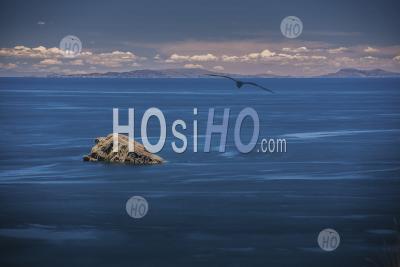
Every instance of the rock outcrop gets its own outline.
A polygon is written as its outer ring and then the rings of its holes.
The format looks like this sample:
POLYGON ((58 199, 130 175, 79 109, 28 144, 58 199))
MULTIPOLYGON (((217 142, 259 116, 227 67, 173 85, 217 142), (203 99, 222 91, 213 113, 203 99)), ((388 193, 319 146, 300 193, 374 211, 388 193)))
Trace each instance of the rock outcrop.
POLYGON ((133 140, 130 142, 134 142, 134 152, 128 152, 128 136, 119 134, 118 139, 118 152, 113 152, 113 134, 110 134, 106 137, 99 137, 95 139, 95 145, 92 149, 90 154, 83 157, 83 161, 97 162, 99 161, 117 163, 122 163, 142 165, 146 165, 159 164, 165 162, 162 158, 146 150, 144 146, 140 143, 133 140))

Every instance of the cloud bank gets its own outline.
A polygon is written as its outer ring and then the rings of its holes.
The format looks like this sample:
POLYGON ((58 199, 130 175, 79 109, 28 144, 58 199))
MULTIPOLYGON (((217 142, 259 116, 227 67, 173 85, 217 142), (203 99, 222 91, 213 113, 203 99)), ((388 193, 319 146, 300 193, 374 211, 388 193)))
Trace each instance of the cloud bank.
POLYGON ((363 69, 380 68, 400 72, 400 45, 394 46, 374 46, 368 45, 346 46, 333 46, 325 43, 315 42, 303 42, 295 41, 288 43, 242 42, 201 42, 187 41, 178 43, 152 44, 155 54, 140 55, 132 51, 106 51, 98 52, 84 49, 80 55, 74 58, 65 58, 62 50, 56 47, 47 48, 44 46, 30 47, 22 45, 18 45, 11 48, 0 48, 0 74, 5 73, 36 73, 40 74, 53 73, 68 74, 113 71, 125 71, 140 68, 202 68, 211 70, 250 74, 269 73, 281 75, 317 75, 335 71, 340 68, 346 68, 350 67, 363 69))

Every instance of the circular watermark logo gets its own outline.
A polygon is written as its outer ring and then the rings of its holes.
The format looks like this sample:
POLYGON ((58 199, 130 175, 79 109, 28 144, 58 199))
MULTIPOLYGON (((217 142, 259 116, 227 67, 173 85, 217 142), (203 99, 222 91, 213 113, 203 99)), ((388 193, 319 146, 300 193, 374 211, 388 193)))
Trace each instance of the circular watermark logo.
POLYGON ((75 36, 71 35, 67 35, 69 36, 65 36, 60 42, 59 48, 62 50, 65 57, 72 58, 78 56, 81 52, 82 48, 82 44, 79 38, 75 36))
POLYGON ((148 210, 148 203, 145 198, 144 198, 140 196, 132 196, 126 203, 126 211, 130 217, 137 219, 144 217, 147 214, 148 210))
POLYGON ((332 251, 336 249, 339 246, 340 242, 340 237, 338 233, 338 232, 333 229, 328 228, 321 231, 318 236, 318 243, 321 249, 325 250, 326 251, 332 251))
POLYGON ((298 17, 294 16, 287 16, 289 17, 285 17, 281 22, 280 28, 283 35, 288 38, 296 38, 301 35, 303 28, 303 24, 301 20, 298 17))

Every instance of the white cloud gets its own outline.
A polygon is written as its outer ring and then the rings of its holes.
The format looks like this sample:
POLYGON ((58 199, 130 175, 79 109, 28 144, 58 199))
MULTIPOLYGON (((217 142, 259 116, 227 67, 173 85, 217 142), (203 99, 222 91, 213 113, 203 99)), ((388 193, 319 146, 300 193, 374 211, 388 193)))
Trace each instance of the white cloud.
POLYGON ((56 59, 45 59, 41 61, 38 63, 41 65, 60 65, 63 63, 60 60, 56 59))
MULTIPOLYGON (((70 62, 71 65, 80 66, 86 64, 93 65, 97 65, 114 68, 126 65, 131 66, 136 66, 138 65, 137 61, 145 60, 146 58, 137 56, 131 52, 116 51, 105 53, 93 53, 89 51, 84 51, 79 55, 77 59, 70 62)), ((48 65, 58 65, 62 63, 60 59, 64 58, 64 54, 62 50, 56 47, 48 48, 41 46, 32 48, 20 45, 13 48, 0 48, 0 57, 24 58, 37 59, 42 59, 39 63, 41 66, 48 65)))
POLYGON ((190 60, 190 56, 184 56, 176 54, 172 54, 169 59, 166 60, 166 62, 171 63, 179 62, 184 61, 188 61, 190 60))
POLYGON ((260 56, 263 58, 267 58, 272 57, 276 54, 275 53, 270 51, 271 50, 266 49, 264 50, 260 53, 260 56))
POLYGON ((400 55, 396 55, 398 56, 393 57, 393 60, 400 62, 400 55))
POLYGON ((277 54, 274 52, 269 51, 271 50, 266 49, 260 52, 255 52, 249 53, 245 55, 238 56, 234 55, 233 56, 223 55, 222 57, 222 61, 225 62, 256 62, 261 59, 269 59, 275 56, 277 54))
POLYGON ((374 53, 379 52, 379 49, 377 49, 369 46, 363 50, 364 52, 369 53, 374 53))
POLYGON ((45 22, 43 21, 38 21, 37 24, 40 25, 45 25, 45 22))
POLYGON ((166 61, 168 63, 172 63, 183 62, 187 61, 188 62, 200 62, 217 61, 218 59, 219 58, 210 53, 206 54, 192 55, 181 55, 174 53, 176 54, 172 54, 166 61))
POLYGON ((310 57, 312 58, 310 59, 321 60, 325 60, 328 58, 325 56, 314 55, 310 57))
POLYGON ((279 61, 295 60, 299 61, 303 61, 310 58, 309 56, 298 54, 293 55, 289 54, 279 53, 274 59, 274 60, 279 61))
POLYGON ((108 67, 112 68, 116 68, 121 67, 125 65, 136 66, 138 65, 136 61, 146 60, 146 58, 137 56, 131 52, 113 51, 114 52, 96 54, 90 53, 82 53, 79 57, 85 61, 85 63, 92 65, 96 65, 108 67))
POLYGON ((360 58, 360 60, 373 61, 378 60, 378 58, 371 56, 368 56, 360 58))
POLYGON ((309 49, 307 47, 303 46, 302 47, 294 48, 287 48, 289 47, 282 48, 282 51, 287 52, 299 53, 304 52, 309 52, 309 49))
MULTIPOLYGON (((290 62, 318 61, 329 59, 328 57, 323 55, 306 55, 298 53, 294 54, 282 53, 277 53, 267 49, 264 50, 260 52, 247 53, 249 54, 239 56, 235 55, 223 55, 221 58, 222 61, 231 63, 238 62, 256 63, 267 62, 281 64, 287 64, 290 62)), ((299 49, 302 51, 309 51, 306 47, 299 49)), ((293 51, 293 49, 284 49, 287 51, 293 51)), ((298 48, 295 49, 298 50, 298 48)))
POLYGON ((194 61, 206 62, 207 61, 216 61, 217 59, 217 57, 212 54, 208 53, 210 54, 202 55, 195 55, 191 57, 191 60, 194 61))
POLYGON ((222 61, 227 62, 236 62, 240 61, 240 57, 236 56, 232 56, 224 55, 222 57, 222 61))
POLYGON ((337 48, 330 49, 326 50, 329 52, 327 53, 334 54, 341 53, 349 50, 347 49, 349 48, 343 47, 339 47, 337 48))
POLYGON ((260 57, 260 53, 251 53, 246 56, 250 59, 256 59, 260 57))
POLYGON ((0 56, 8 57, 25 58, 38 58, 42 59, 51 58, 58 58, 63 57, 63 54, 61 49, 55 47, 47 49, 46 47, 41 46, 33 48, 31 48, 24 46, 18 45, 20 46, 16 46, 13 48, 1 48, 0 51, 0 56))
POLYGON ((201 68, 201 69, 205 67, 199 64, 193 64, 189 63, 191 64, 186 64, 185 63, 184 68, 191 69, 201 68))
POLYGON ((224 69, 224 67, 222 66, 214 66, 213 69, 219 71, 223 71, 224 69))

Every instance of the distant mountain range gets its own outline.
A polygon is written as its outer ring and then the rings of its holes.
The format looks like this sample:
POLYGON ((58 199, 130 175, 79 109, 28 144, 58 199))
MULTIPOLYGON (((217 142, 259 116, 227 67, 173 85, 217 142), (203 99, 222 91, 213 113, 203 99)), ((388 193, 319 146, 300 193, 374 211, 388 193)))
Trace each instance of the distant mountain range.
POLYGON ((88 77, 95 78, 99 77, 120 78, 199 78, 204 76, 207 74, 213 74, 213 72, 202 69, 166 69, 160 70, 145 69, 141 70, 136 70, 125 72, 116 72, 96 73, 77 75, 68 75, 74 77, 88 77))
MULTIPOLYGON (((299 78, 292 76, 281 76, 268 74, 246 75, 215 72, 197 68, 195 69, 168 69, 154 70, 150 69, 136 70, 125 72, 117 72, 95 73, 86 74, 64 75, 52 74, 47 77, 66 77, 99 78, 210 78, 207 74, 227 75, 238 78, 290 78, 288 77, 299 78)), ((362 70, 351 68, 345 68, 333 73, 331 73, 314 77, 329 78, 340 78, 363 77, 400 77, 400 73, 391 72, 380 69, 366 70, 362 70)))
POLYGON ((263 78, 278 77, 285 77, 267 74, 251 75, 245 75, 230 73, 225 73, 209 71, 204 69, 196 68, 189 69, 185 68, 179 68, 177 69, 166 69, 156 70, 150 69, 136 70, 125 72, 114 72, 98 73, 66 75, 59 75, 55 74, 49 76, 56 77, 74 77, 97 78, 210 78, 207 74, 228 75, 234 77, 259 77, 263 78))
POLYGON ((353 68, 343 68, 345 69, 341 69, 337 72, 319 76, 320 77, 330 77, 334 78, 347 77, 400 77, 400 73, 391 72, 380 69, 365 70, 361 70, 353 68))

